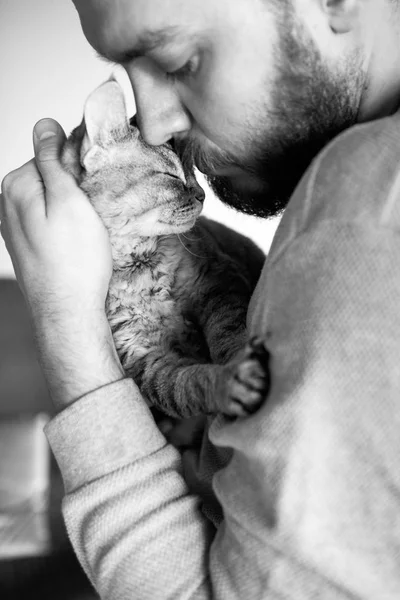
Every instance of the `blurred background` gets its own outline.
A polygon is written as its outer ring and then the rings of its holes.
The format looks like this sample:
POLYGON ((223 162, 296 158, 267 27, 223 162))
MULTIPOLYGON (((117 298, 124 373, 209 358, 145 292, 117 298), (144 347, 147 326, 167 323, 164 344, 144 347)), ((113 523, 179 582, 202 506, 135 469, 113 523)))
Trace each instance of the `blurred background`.
MULTIPOLYGON (((4 600, 28 598, 50 598, 82 600, 95 597, 71 550, 60 517, 62 485, 56 466, 51 462, 51 479, 46 483, 44 466, 50 459, 42 440, 43 414, 52 415, 52 408, 35 354, 30 326, 23 299, 15 280, 12 266, 3 242, 0 238, 0 597, 4 600), (37 500, 42 497, 47 484, 50 502, 46 509, 37 500), (16 493, 13 507, 9 496, 10 492, 16 493), (45 514, 38 514, 38 505, 45 514)), ((74 6, 70 0, 0 0, 0 70, 2 78, 2 89, 0 98, 0 179, 32 157, 32 127, 42 117, 52 117, 59 121, 68 134, 80 121, 84 102, 90 92, 110 75, 111 67, 100 61, 83 36, 74 6)), ((225 207, 208 191, 205 207, 205 214, 242 232, 255 240, 267 252, 278 222, 263 221, 237 213, 225 207)), ((129 86, 121 71, 117 76, 129 94, 129 86)), ((130 98, 129 107, 133 115, 135 105, 130 98)))

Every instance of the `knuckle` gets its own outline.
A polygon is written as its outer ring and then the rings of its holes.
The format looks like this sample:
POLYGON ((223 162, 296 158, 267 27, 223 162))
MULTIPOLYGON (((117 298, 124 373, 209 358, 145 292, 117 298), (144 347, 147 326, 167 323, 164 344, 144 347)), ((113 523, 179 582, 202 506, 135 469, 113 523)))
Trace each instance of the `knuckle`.
POLYGON ((2 204, 4 209, 24 201, 30 197, 35 189, 36 185, 36 180, 32 171, 31 164, 28 163, 22 167, 6 175, 3 180, 1 185, 2 195, 2 204))
POLYGON ((4 242, 6 242, 7 241, 6 230, 5 226, 2 219, 2 222, 0 224, 0 234, 4 242))
POLYGON ((17 178, 15 174, 15 172, 10 172, 12 173, 7 174, 4 178, 1 185, 2 192, 4 195, 6 197, 14 195, 14 193, 16 189, 17 182, 17 178))

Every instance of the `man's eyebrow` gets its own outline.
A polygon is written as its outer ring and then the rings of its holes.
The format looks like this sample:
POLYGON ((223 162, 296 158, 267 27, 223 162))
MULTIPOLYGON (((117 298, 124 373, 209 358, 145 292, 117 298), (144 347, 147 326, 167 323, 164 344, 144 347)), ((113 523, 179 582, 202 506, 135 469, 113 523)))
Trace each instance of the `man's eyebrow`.
POLYGON ((135 46, 120 52, 111 53, 106 51, 102 52, 96 52, 98 58, 114 63, 122 63, 130 61, 146 54, 157 48, 164 46, 177 36, 178 28, 174 26, 169 26, 156 31, 144 31, 139 37, 135 46))

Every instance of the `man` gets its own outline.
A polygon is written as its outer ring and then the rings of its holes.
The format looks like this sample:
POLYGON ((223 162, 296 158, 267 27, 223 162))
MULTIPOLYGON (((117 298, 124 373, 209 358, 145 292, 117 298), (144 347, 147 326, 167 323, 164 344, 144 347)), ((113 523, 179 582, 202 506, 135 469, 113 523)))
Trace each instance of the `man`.
POLYGON ((63 473, 66 491, 64 517, 78 557, 102 598, 335 599, 354 598, 387 600, 400 598, 400 479, 399 475, 400 301, 400 175, 400 81, 399 6, 395 0, 138 0, 75 0, 85 35, 99 53, 124 65, 135 89, 140 130, 149 144, 160 144, 172 138, 181 152, 192 156, 224 200, 242 210, 268 216, 287 206, 248 314, 249 333, 267 335, 271 359, 272 388, 268 399, 254 416, 230 422, 218 417, 211 426, 210 439, 216 446, 232 448, 233 460, 214 476, 213 485, 225 516, 216 531, 199 509, 199 499, 189 493, 182 477, 181 457, 158 431, 134 383, 124 378, 103 309, 112 265, 107 235, 84 195, 61 169, 57 156, 64 135, 55 121, 41 120, 34 130, 35 159, 4 179, 1 209, 2 231, 29 308, 43 367, 58 414, 46 431, 63 473))

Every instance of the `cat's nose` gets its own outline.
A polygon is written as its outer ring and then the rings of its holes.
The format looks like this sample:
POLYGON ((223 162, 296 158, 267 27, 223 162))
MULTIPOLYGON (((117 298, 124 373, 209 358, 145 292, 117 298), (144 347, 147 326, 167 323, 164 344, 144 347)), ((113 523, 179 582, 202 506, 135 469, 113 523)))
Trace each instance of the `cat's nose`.
POLYGON ((137 118, 137 114, 135 114, 130 120, 130 125, 134 127, 138 128, 137 118))
POLYGON ((200 202, 202 204, 204 203, 205 197, 205 193, 203 189, 199 186, 195 186, 197 187, 192 187, 191 190, 192 193, 194 198, 200 202))

